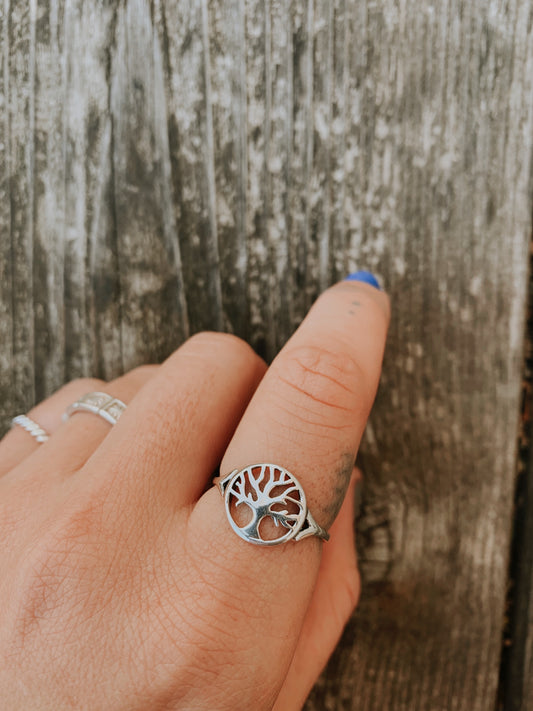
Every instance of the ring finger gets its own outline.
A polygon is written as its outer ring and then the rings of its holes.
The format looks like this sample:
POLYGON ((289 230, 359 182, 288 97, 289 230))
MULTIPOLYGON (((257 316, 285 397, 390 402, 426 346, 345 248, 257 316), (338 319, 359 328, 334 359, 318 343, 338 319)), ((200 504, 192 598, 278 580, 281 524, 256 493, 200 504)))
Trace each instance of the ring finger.
POLYGON ((89 392, 105 392, 123 401, 127 404, 141 387, 154 375, 159 366, 147 365, 135 369, 124 375, 110 382, 92 378, 81 378, 66 384, 44 401, 38 404, 28 412, 28 417, 49 434, 49 440, 41 444, 20 426, 14 426, 0 442, 0 477, 4 476, 32 457, 47 458, 53 447, 54 452, 65 451, 57 447, 58 439, 65 439, 66 449, 66 455, 75 463, 84 462, 109 431, 111 425, 91 413, 79 412, 66 422, 62 419, 67 407, 89 392), (76 442, 75 452, 70 453, 69 440, 76 442), (82 434, 82 437, 72 437, 73 434, 82 434), (65 431, 70 434, 65 438, 65 431))

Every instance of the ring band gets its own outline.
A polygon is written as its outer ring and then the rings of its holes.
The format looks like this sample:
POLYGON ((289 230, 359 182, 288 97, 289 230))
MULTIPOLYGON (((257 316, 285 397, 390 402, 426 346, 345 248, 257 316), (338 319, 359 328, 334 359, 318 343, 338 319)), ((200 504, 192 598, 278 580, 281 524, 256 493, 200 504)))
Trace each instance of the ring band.
POLYGON ((63 416, 64 421, 68 420, 72 415, 78 412, 88 412, 99 416, 112 425, 116 424, 126 408, 126 405, 120 400, 110 395, 100 392, 92 392, 85 395, 70 405, 68 407, 63 416))
POLYGON ((291 540, 298 541, 309 536, 316 536, 326 541, 330 538, 325 529, 318 525, 308 510, 304 490, 293 474, 280 465, 263 463, 248 466, 240 470, 236 469, 224 477, 215 477, 214 481, 224 498, 227 518, 234 532, 246 541, 258 545, 272 546, 291 540), (245 525, 239 525, 235 519, 241 509, 237 509, 242 503, 247 504, 251 517, 245 525), (269 518, 276 528, 268 530, 269 537, 263 537, 261 523, 269 518), (281 535, 271 537, 277 530, 281 535))
POLYGON ((49 434, 39 425, 25 414, 21 414, 13 418, 11 422, 13 427, 17 425, 21 427, 29 434, 40 444, 46 442, 49 438, 49 434))

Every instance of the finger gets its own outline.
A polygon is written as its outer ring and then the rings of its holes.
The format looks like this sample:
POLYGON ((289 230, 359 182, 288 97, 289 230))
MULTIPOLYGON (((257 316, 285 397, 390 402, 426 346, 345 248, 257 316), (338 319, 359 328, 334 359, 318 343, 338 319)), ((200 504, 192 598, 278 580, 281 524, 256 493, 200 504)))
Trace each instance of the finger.
POLYGON ((307 697, 338 643, 344 628, 357 604, 360 593, 360 577, 357 565, 354 531, 354 494, 356 486, 361 479, 360 472, 355 468, 347 493, 338 515, 330 530, 331 537, 328 545, 324 546, 316 584, 310 604, 307 610, 294 655, 289 670, 272 711, 295 711, 302 708, 307 697))
MULTIPOLYGON (((97 390, 101 390, 106 386, 103 380, 89 378, 81 378, 73 381, 65 385, 48 398, 34 407, 28 412, 28 416, 50 435, 56 431, 62 423, 62 414, 69 405, 85 393, 97 390)), ((22 460, 41 446, 38 442, 19 426, 13 426, 0 442, 0 476, 17 466, 22 460)))
POLYGON ((355 461, 355 457, 378 386, 389 316, 388 300, 385 294, 366 284, 343 282, 329 289, 319 298, 304 321, 274 361, 250 405, 227 451, 221 466, 222 474, 258 461, 275 461, 293 473, 303 486, 309 507, 319 524, 327 528, 332 523, 343 499, 355 461))
POLYGON ((109 382, 88 378, 72 381, 30 411, 29 416, 41 425, 50 435, 49 441, 39 444, 20 428, 13 428, 0 443, 1 450, 2 472, 18 479, 22 474, 21 466, 30 473, 35 469, 38 478, 43 475, 50 479, 52 471, 60 476, 67 472, 71 472, 82 466, 110 431, 112 426, 98 416, 87 412, 76 412, 66 422, 62 418, 68 406, 90 392, 101 391, 128 403, 142 386, 153 376, 159 366, 145 364, 109 382))
MULTIPOLYGON (((251 464, 272 462, 288 469, 302 485, 311 512, 319 525, 328 528, 334 519, 344 497, 359 444, 378 384, 389 318, 389 302, 385 294, 366 284, 342 282, 323 293, 295 333, 273 362, 254 395, 227 449, 220 467, 222 476, 251 464)), ((270 600, 278 612, 270 625, 273 656, 279 648, 279 637, 274 633, 282 628, 295 645, 318 570, 321 546, 317 538, 311 537, 296 543, 262 548, 245 542, 231 530, 220 494, 213 486, 200 500, 192 512, 188 524, 189 555, 201 559, 206 576, 242 575, 245 570, 249 584, 246 594, 252 599, 270 600)), ((266 518, 268 538, 279 535, 272 521, 266 518)), ((265 605, 267 617, 273 615, 265 605)))
POLYGON ((196 501, 210 480, 247 405, 266 369, 266 365, 243 340, 229 334, 204 332, 197 334, 184 343, 162 366, 149 385, 140 392, 108 437, 87 464, 95 480, 112 477, 117 487, 131 491, 140 499, 155 496, 173 509, 196 501))

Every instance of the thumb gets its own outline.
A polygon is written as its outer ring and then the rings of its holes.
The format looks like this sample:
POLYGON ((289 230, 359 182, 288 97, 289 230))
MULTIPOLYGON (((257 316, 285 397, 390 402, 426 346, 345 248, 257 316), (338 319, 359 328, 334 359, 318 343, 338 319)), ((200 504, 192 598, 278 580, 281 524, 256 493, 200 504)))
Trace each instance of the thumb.
POLYGON ((330 541, 323 549, 316 585, 302 627, 293 659, 286 678, 272 711, 294 711, 301 709, 309 693, 340 639, 342 632, 358 601, 360 593, 360 578, 357 565, 354 532, 354 498, 362 480, 360 471, 354 468, 346 496, 337 517, 330 530, 330 541))

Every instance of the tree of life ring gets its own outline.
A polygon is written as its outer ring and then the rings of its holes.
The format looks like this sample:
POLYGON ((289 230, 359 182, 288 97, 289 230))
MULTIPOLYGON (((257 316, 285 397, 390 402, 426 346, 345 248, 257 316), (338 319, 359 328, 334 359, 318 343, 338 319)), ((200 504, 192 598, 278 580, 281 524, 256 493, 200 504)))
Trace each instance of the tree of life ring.
POLYGON ((234 531, 246 541, 262 545, 273 545, 293 539, 302 527, 306 519, 307 513, 305 495, 301 486, 290 472, 278 465, 270 464, 250 465, 241 470, 232 479, 225 490, 225 504, 229 521, 234 531))

